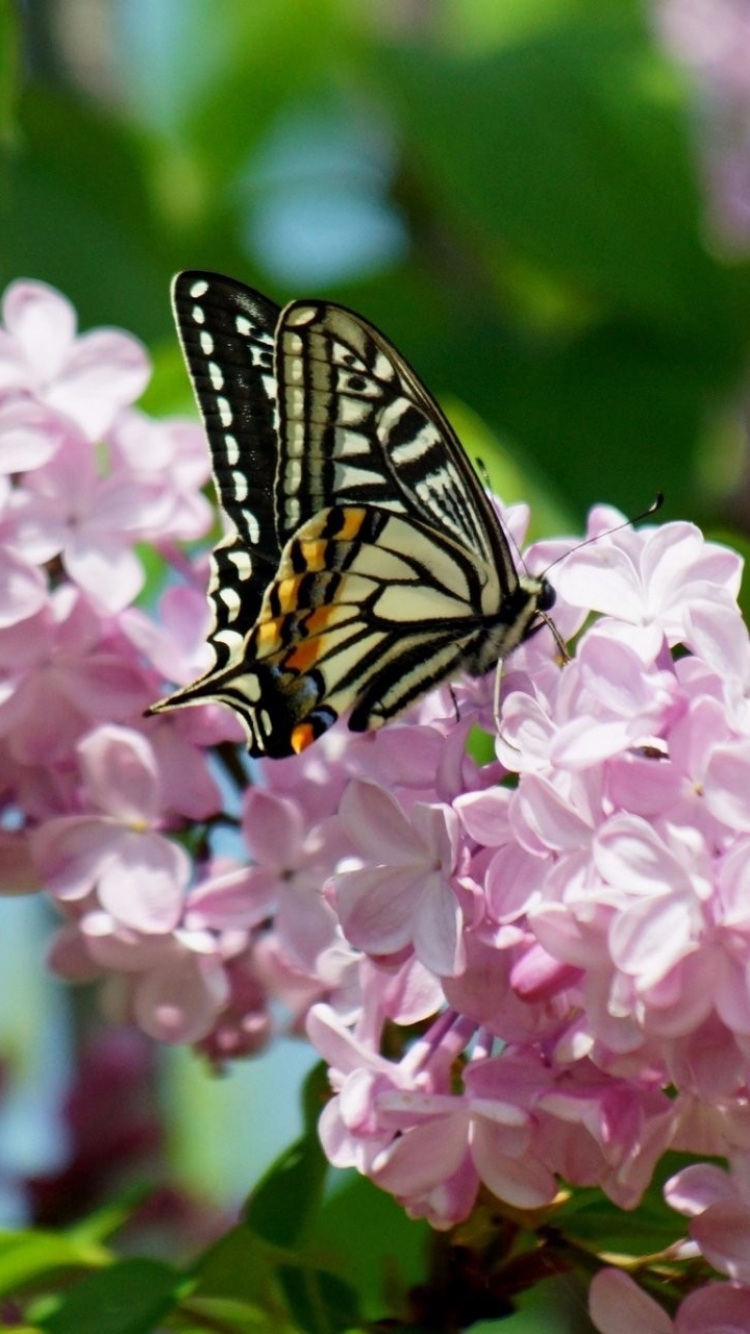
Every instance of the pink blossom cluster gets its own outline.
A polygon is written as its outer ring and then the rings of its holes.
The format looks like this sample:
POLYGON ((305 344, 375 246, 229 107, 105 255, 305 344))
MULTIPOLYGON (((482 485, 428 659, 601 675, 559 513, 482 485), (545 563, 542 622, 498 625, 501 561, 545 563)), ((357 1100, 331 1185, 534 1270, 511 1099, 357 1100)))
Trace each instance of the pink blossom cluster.
MULTIPOLYGON (((184 422, 151 420, 131 406, 148 374, 143 350, 131 337, 107 330, 76 337, 73 311, 59 293, 24 281, 6 293, 0 337, 0 458, 4 459, 0 611, 3 889, 45 888, 65 920, 52 950, 52 965, 69 980, 102 977, 109 1011, 163 1041, 194 1043, 216 1060, 252 1052, 269 1040, 278 1013, 309 1039, 328 1065, 333 1094, 321 1117, 321 1137, 331 1162, 356 1168, 439 1229, 466 1218, 483 1187, 517 1210, 550 1206, 561 1184, 598 1187, 621 1208, 635 1208, 667 1148, 694 1154, 699 1161, 667 1186, 685 1252, 701 1253, 717 1271, 727 1303, 750 1301, 750 640, 737 606, 741 560, 685 522, 608 533, 622 517, 603 506, 592 511, 585 548, 569 540, 537 544, 524 557, 531 571, 554 567, 556 629, 576 650, 565 665, 544 626, 503 667, 501 731, 493 718, 494 679, 451 683, 381 731, 357 736, 340 723, 298 758, 245 765, 232 715, 209 705, 148 719, 142 713, 169 681, 191 681, 203 666, 205 556, 188 557, 178 544, 205 536, 212 516, 199 491, 208 471, 200 431, 184 422), (155 621, 132 603, 143 587, 140 543, 155 545, 171 574, 155 621)), ((520 505, 503 514, 520 550, 528 514, 520 505)), ((605 1275, 594 1314, 606 1333, 611 1303, 605 1275)))
POLYGON ((750 242, 750 7, 747 0, 653 0, 653 12, 659 34, 672 55, 688 69, 694 81, 696 121, 712 218, 716 235, 728 246, 746 251, 750 242))

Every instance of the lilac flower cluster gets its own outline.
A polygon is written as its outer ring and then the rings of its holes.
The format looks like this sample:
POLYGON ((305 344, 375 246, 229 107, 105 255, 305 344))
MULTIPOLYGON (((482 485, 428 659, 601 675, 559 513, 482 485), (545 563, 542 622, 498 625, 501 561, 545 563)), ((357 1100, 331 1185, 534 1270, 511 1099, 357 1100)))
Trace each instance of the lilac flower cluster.
MULTIPOLYGON (((131 406, 148 377, 144 351, 125 334, 100 331, 76 338, 73 311, 62 297, 39 284, 17 283, 6 294, 0 345, 0 454, 3 475, 0 617, 3 889, 45 887, 64 917, 51 962, 69 980, 101 976, 110 1009, 162 1041, 194 1043, 217 1060, 258 1050, 271 1036, 272 1001, 326 1060, 334 1093, 321 1118, 322 1143, 333 1164, 355 1167, 439 1229, 467 1217, 482 1186, 518 1210, 551 1205, 560 1185, 598 1186, 622 1209, 636 1207, 662 1154, 670 1148, 727 1159, 727 1169, 697 1164, 671 1180, 666 1197, 690 1222, 685 1248, 701 1252, 723 1277, 722 1301, 750 1303, 750 640, 737 605, 742 562, 685 522, 606 534, 622 516, 602 506, 589 516, 590 545, 542 542, 525 553, 530 570, 554 567, 556 628, 577 650, 564 666, 545 627, 503 667, 501 735, 495 736, 492 680, 452 683, 380 732, 354 736, 339 724, 300 757, 259 763, 248 787, 233 744, 240 734, 230 713, 207 706, 144 719, 166 680, 190 681, 203 664, 205 558, 191 562, 176 544, 206 535, 212 517, 199 489, 208 473, 200 431, 184 422, 153 422, 131 406), (155 623, 131 603, 144 583, 136 544, 152 543, 183 582, 170 581, 155 623), (247 852, 237 860, 216 854, 212 830, 234 818, 247 852), (223 811, 233 780, 238 816, 223 811)), ((528 514, 520 505, 503 513, 520 550, 528 514)), ((612 1296, 604 1274, 595 1315, 605 1332, 612 1296)))

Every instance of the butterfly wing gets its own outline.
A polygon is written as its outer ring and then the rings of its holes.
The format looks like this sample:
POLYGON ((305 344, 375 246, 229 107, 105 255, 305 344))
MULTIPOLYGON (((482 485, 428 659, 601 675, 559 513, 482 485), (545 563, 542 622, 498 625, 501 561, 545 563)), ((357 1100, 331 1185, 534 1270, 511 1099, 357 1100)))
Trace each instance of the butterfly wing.
POLYGON ((209 596, 215 620, 208 637, 216 655, 216 666, 224 666, 242 650, 245 637, 257 619, 264 588, 277 567, 281 549, 274 516, 273 491, 278 449, 277 403, 274 364, 275 330, 280 311, 273 302, 243 285, 211 273, 190 271, 179 274, 173 283, 173 306, 181 344, 209 441, 214 478, 221 505, 233 528, 212 553, 209 596))
POLYGON ((284 549, 276 576, 265 592, 259 619, 248 637, 244 661, 214 677, 211 696, 231 707, 244 723, 250 754, 280 756, 305 748, 350 708, 349 726, 356 731, 377 728, 471 658, 495 611, 494 572, 471 557, 452 539, 420 521, 371 506, 344 505, 323 510, 303 524, 284 549))
POLYGON ((518 580, 511 553, 494 512, 458 440, 441 409, 403 357, 374 326, 345 308, 322 302, 294 302, 283 311, 277 331, 276 369, 281 423, 276 498, 280 532, 287 538, 309 517, 332 503, 368 504, 412 516, 442 532, 497 569, 504 591, 516 587, 518 580))
POLYGON ((218 662, 203 678, 156 706, 156 710, 211 699, 230 705, 244 723, 251 755, 283 756, 304 748, 347 710, 354 731, 379 726, 453 671, 483 672, 527 636, 542 604, 543 584, 518 576, 504 531, 450 425, 414 371, 376 328, 343 307, 321 302, 294 302, 282 312, 251 289, 215 275, 190 273, 176 279, 175 306, 185 352, 209 436, 220 499, 237 532, 214 552, 211 593, 216 624, 210 637, 218 662))

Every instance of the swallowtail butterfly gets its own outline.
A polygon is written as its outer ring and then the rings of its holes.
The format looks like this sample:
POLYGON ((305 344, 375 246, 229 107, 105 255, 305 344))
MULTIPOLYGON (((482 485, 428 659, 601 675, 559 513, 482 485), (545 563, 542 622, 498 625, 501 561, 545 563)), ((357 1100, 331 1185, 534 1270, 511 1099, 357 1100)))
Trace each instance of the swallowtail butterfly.
POLYGON ((208 673, 152 707, 154 712, 215 700, 232 708, 244 725, 251 755, 281 757, 303 750, 347 711, 352 731, 376 729, 441 681, 461 671, 482 676, 531 634, 555 601, 548 581, 520 575, 498 517, 441 409, 401 355, 375 327, 346 308, 325 301, 297 300, 283 308, 237 281, 208 272, 187 271, 173 281, 173 305, 182 346, 210 444, 219 499, 233 530, 213 551, 209 595, 214 621, 208 637, 216 659, 208 673))

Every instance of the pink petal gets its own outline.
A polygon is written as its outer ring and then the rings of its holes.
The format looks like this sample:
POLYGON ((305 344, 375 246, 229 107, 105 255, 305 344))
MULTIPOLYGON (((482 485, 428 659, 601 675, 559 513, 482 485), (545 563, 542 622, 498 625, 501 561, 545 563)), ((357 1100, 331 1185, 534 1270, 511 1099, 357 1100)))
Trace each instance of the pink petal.
POLYGON ((614 546, 601 544, 575 552, 561 564, 555 574, 556 586, 563 598, 574 605, 612 615, 622 620, 638 624, 644 619, 645 601, 640 578, 629 556, 622 550, 614 546))
POLYGON ((412 890, 418 870, 412 864, 407 866, 366 868, 343 873, 333 878, 336 894, 336 902, 342 928, 349 942, 373 954, 393 954, 409 943, 411 936, 412 916, 414 909, 412 890))
POLYGON ((639 817, 624 814, 612 817, 596 835, 593 845, 595 866, 603 878, 622 892, 652 896, 657 890, 671 891, 685 884, 687 879, 684 869, 676 858, 646 822, 639 817))
POLYGON ((242 831, 251 855, 258 863, 279 869, 294 867, 300 859, 305 830, 302 812, 295 801, 261 788, 251 787, 245 796, 242 831))
POLYGON ((186 952, 144 976, 137 984, 134 999, 135 1016, 143 1030, 158 1041, 188 1043, 199 1041, 210 1032, 222 1008, 229 999, 230 987, 224 969, 218 959, 186 952))
POLYGON ((6 550, 0 552, 0 630, 13 625, 34 615, 44 607, 48 597, 46 580, 41 571, 6 550))
POLYGON ((512 843, 497 852, 490 862, 485 874, 484 889, 488 907, 495 921, 499 923, 512 921, 529 911, 532 906, 541 896, 546 865, 544 859, 532 855, 517 843, 512 843))
POLYGON ((481 791, 461 794, 454 802, 454 808, 469 836, 486 847, 499 847, 510 841, 510 830, 508 816, 510 793, 505 789, 497 787, 481 791))
POLYGON ((84 659, 57 673, 59 688, 66 698, 77 706, 90 719, 124 720, 140 713, 153 697, 146 685, 142 671, 136 666, 123 660, 121 655, 102 653, 95 657, 84 659))
POLYGON ((672 1334, 675 1327, 666 1312, 627 1275, 621 1271, 610 1268, 599 1271, 593 1278, 589 1293, 589 1312, 596 1328, 602 1334, 672 1334))
POLYGON ((468 1117, 458 1103, 457 1114, 438 1118, 433 1122, 421 1125, 403 1135, 378 1156, 373 1165, 372 1177, 381 1187, 399 1196, 421 1193, 431 1189, 457 1171, 467 1152, 468 1117))
POLYGON ((591 828, 553 786, 548 780, 536 775, 529 775, 513 797, 511 823, 526 847, 535 852, 574 850, 589 843, 593 832, 591 828))
POLYGON ((66 425, 56 414, 29 398, 18 398, 10 401, 0 406, 0 473, 7 474, 28 472, 47 462, 58 449, 65 437, 66 425))
POLYGON ((29 368, 33 370, 37 383, 45 384, 59 374, 75 337, 76 327, 76 315, 72 304, 55 289, 43 283, 21 280, 12 284, 6 291, 2 305, 4 323, 22 351, 29 368))
POLYGON ((420 877, 411 888, 410 894, 419 894, 420 900, 414 917, 412 937, 415 951, 421 962, 437 976, 453 976, 463 971, 465 964, 465 947, 461 931, 462 923, 462 913, 455 895, 443 876, 436 872, 420 877))
POLYGON ((81 742, 78 747, 83 775, 93 799, 102 810, 126 824, 149 825, 156 820, 160 807, 159 777, 153 751, 145 737, 131 730, 111 724, 99 727, 81 742))
POLYGON ((102 905, 117 921, 144 933, 160 933, 172 931, 180 920, 184 899, 184 893, 191 873, 191 862, 183 848, 157 833, 132 833, 121 835, 117 850, 117 855, 104 869, 99 878, 98 894, 102 905))
POLYGON ((727 1172, 709 1163, 696 1163, 691 1165, 677 1173, 666 1182, 663 1191, 666 1201, 673 1209, 688 1216, 694 1216, 703 1212, 708 1206, 717 1202, 733 1199, 733 1187, 727 1172))
POLYGON ((726 1274, 731 1278, 747 1284, 750 1280, 750 1211, 745 1205, 725 1200, 711 1205, 691 1222, 690 1234, 698 1244, 704 1256, 718 1271, 726 1274))
POLYGON ((210 769, 206 752, 192 742, 182 720, 184 715, 180 718, 170 717, 156 720, 148 729, 148 736, 158 761, 162 792, 166 794, 169 808, 192 820, 203 820, 222 808, 222 796, 210 769))
POLYGON ((117 854, 117 838, 120 827, 114 822, 96 817, 83 816, 53 819, 40 826, 31 836, 32 854, 48 891, 64 899, 78 899, 90 892, 102 867, 117 854))
POLYGON ((114 330, 100 329, 87 334, 77 340, 67 360, 61 376, 50 388, 46 396, 47 400, 78 423, 90 440, 95 441, 101 438, 113 421, 120 408, 135 401, 145 388, 150 376, 150 362, 144 347, 131 335, 114 330))
POLYGON ((371 782, 355 779, 348 785, 341 802, 340 813, 349 834, 363 853, 377 863, 404 863, 424 856, 424 846, 406 818, 397 800, 385 789, 371 782))
POLYGON ((707 807, 716 818, 731 828, 744 832, 750 832, 750 804, 747 799, 750 788, 750 740, 728 745, 719 745, 714 748, 707 766, 705 776, 705 802, 707 807))
MULTIPOLYGON (((702 919, 697 905, 686 895, 665 893, 638 900, 616 916, 612 923, 609 934, 610 947, 613 960, 617 966, 637 979, 639 987, 648 988, 665 975, 684 957, 697 947, 702 919)), ((706 1002, 710 1009, 710 999, 706 997, 706 1002)))
POLYGON ((557 1192, 557 1183, 553 1174, 539 1161, 530 1155, 511 1157, 501 1151, 507 1137, 503 1128, 496 1128, 482 1118, 477 1118, 472 1125, 471 1151, 473 1160, 480 1178, 497 1197, 518 1208, 525 1209, 541 1208, 551 1203, 557 1192))
POLYGON ((120 536, 105 537, 101 535, 93 536, 88 531, 79 529, 72 532, 66 543, 63 555, 64 564, 71 578, 88 593, 95 605, 105 613, 117 613, 129 605, 141 590, 145 576, 141 562, 120 536))
POLYGON ((192 891, 186 905, 185 923, 188 929, 206 928, 216 930, 253 927, 272 915, 278 905, 279 879, 276 872, 257 867, 238 869, 211 877, 192 891))
POLYGON ((681 1304, 678 1316, 677 1334, 743 1334, 750 1329, 750 1292, 747 1288, 739 1289, 726 1284, 712 1283, 689 1294, 681 1304))

